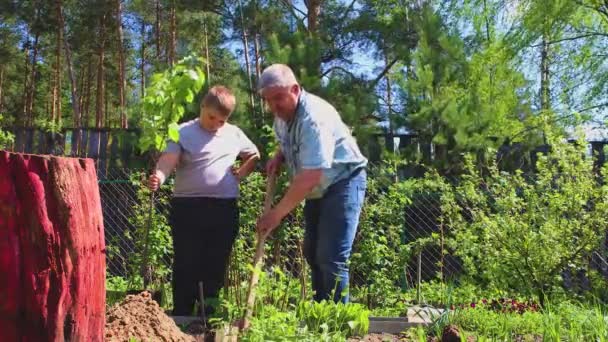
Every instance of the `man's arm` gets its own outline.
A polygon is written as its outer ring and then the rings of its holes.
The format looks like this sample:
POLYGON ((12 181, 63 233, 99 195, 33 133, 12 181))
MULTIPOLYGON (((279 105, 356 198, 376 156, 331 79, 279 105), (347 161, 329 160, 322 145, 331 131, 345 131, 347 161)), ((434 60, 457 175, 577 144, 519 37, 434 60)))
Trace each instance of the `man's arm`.
POLYGON ((321 183, 323 173, 323 169, 309 169, 302 171, 295 176, 283 197, 273 210, 275 210, 281 219, 294 209, 299 203, 301 203, 312 190, 321 183))

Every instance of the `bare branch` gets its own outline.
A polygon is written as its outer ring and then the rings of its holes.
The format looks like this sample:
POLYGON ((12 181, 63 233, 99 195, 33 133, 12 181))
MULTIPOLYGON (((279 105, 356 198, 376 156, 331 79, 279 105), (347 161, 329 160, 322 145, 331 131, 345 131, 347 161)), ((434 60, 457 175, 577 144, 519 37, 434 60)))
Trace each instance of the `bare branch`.
POLYGON ((371 86, 374 87, 375 87, 380 80, 388 73, 393 66, 398 60, 398 58, 395 58, 387 65, 386 66, 378 76, 372 81, 371 86))
POLYGON ((356 78, 356 75, 355 75, 351 72, 340 66, 333 66, 329 68, 321 75, 321 79, 322 78, 328 75, 333 71, 341 71, 353 78, 356 78))
POLYGON ((582 113, 588 111, 604 107, 608 107, 608 102, 605 102, 600 104, 592 106, 579 110, 578 112, 582 113))
MULTIPOLYGON (((588 33, 577 36, 568 37, 547 42, 550 45, 559 43, 567 41, 572 41, 581 39, 595 36, 608 37, 608 33, 594 32, 588 32, 588 33)), ((530 47, 538 47, 542 45, 543 44, 535 44, 530 47)))
POLYGON ((304 19, 308 17, 308 14, 299 9, 290 2, 292 1, 286 0, 281 0, 281 3, 289 10, 295 18, 303 21, 304 19), (304 17, 302 18, 301 18, 296 14, 299 13, 304 17))

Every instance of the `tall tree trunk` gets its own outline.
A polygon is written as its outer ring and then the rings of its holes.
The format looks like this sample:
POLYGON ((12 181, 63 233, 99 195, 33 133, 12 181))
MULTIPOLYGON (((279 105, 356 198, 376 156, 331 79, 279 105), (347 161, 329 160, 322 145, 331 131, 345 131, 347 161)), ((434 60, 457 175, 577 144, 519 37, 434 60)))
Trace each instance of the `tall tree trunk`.
POLYGON ((89 126, 91 96, 92 90, 91 92, 93 77, 93 63, 92 56, 90 56, 89 59, 87 71, 85 80, 86 84, 84 101, 83 106, 85 109, 83 112, 84 116, 84 120, 85 126, 89 126))
POLYGON ((541 74, 540 97, 540 108, 543 110, 549 110, 551 106, 550 101, 550 88, 549 49, 549 40, 546 34, 543 34, 541 48, 541 74))
POLYGON ((175 62, 176 53, 177 47, 177 26, 176 9, 176 5, 175 0, 171 1, 170 16, 170 29, 169 42, 168 61, 168 65, 172 67, 175 62))
POLYGON ((27 107, 28 121, 29 121, 28 126, 33 126, 34 122, 34 101, 36 90, 36 82, 37 64, 38 52, 40 33, 36 31, 33 48, 32 66, 30 80, 29 84, 28 99, 28 109, 27 107))
POLYGON ((242 0, 239 0, 240 17, 241 19, 242 38, 244 53, 245 57, 246 69, 249 85, 249 96, 251 109, 254 114, 255 112, 255 103, 253 83, 252 78, 251 65, 250 61, 248 40, 247 33, 247 28, 245 27, 245 23, 242 4, 242 0))
MULTIPOLYGON (((262 62, 261 57, 262 59, 260 48, 260 35, 256 32, 254 40, 254 46, 256 75, 256 82, 260 82, 259 81, 261 74, 261 66, 262 62)), ((260 127, 264 125, 265 117, 263 99, 258 95, 259 102, 259 106, 260 110, 259 120, 261 124, 260 127)))
POLYGON ((118 51, 119 59, 119 94, 120 128, 128 128, 128 122, 125 107, 125 94, 126 84, 125 65, 125 61, 123 41, 122 16, 122 7, 121 0, 116 0, 116 11, 117 29, 119 41, 118 51))
POLYGON ((204 23, 203 21, 204 39, 204 48, 205 56, 206 72, 206 76, 207 80, 210 84, 211 80, 210 67, 210 59, 208 41, 207 21, 205 17, 204 23))
POLYGON ((3 90, 4 72, 4 66, 0 66, 0 113, 4 112, 3 111, 3 90))
POLYGON ((96 108, 96 113, 95 128, 101 128, 103 124, 104 120, 104 106, 105 84, 105 70, 104 66, 105 58, 105 25, 106 15, 102 13, 100 20, 100 31, 99 36, 100 40, 99 55, 99 62, 97 72, 97 85, 96 108))
MULTIPOLYGON (((71 56, 71 48, 68 41, 67 36, 65 32, 65 28, 64 19, 62 11, 62 0, 57 0, 56 3, 58 13, 57 13, 59 25, 62 32, 63 44, 68 72, 68 76, 70 80, 70 85, 71 99, 73 114, 73 122, 75 128, 80 126, 81 120, 81 107, 79 104, 79 98, 77 89, 76 79, 74 73, 74 69, 71 56)), ((61 97, 59 94, 59 101, 61 101, 61 97)))
MULTIPOLYGON (((392 113, 393 113, 392 100, 392 86, 390 76, 390 71, 385 74, 386 84, 386 92, 387 110, 387 114, 388 128, 389 134, 393 135, 392 113)), ((386 67, 390 67, 390 63, 387 49, 385 49, 384 54, 386 67)))
POLYGON ((141 87, 141 98, 143 99, 145 95, 145 85, 146 87, 145 78, 146 53, 145 47, 146 45, 146 24, 144 20, 142 18, 141 27, 141 60, 140 67, 141 79, 140 83, 141 87))
POLYGON ((23 117, 23 122, 24 126, 27 126, 27 115, 28 103, 27 98, 28 100, 29 80, 29 75, 30 53, 29 38, 27 38, 29 33, 26 32, 26 38, 27 40, 24 45, 25 60, 24 61, 24 80, 23 97, 22 95, 23 103, 23 107, 22 111, 23 117))
POLYGON ((161 58, 161 25, 162 9, 161 5, 160 0, 156 0, 155 3, 156 15, 155 30, 156 52, 156 56, 157 62, 160 62, 161 58))
POLYGON ((56 124, 60 125, 62 116, 61 99, 62 75, 62 66, 61 62, 62 58, 61 51, 62 51, 63 31, 63 24, 61 0, 56 1, 56 6, 58 23, 56 35, 57 38, 56 45, 55 79, 52 94, 51 110, 53 119, 56 124))
POLYGON ((319 21, 319 17, 321 12, 321 6, 322 0, 308 0, 308 29, 309 33, 313 34, 317 33, 319 21))

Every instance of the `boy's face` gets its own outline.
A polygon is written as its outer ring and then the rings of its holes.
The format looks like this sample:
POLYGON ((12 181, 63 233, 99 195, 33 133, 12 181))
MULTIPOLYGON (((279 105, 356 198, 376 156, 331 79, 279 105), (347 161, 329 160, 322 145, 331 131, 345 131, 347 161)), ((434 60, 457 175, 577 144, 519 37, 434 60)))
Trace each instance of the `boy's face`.
POLYGON ((217 132, 227 121, 228 117, 223 115, 216 110, 206 107, 202 107, 200 114, 200 121, 203 128, 211 132, 217 132))

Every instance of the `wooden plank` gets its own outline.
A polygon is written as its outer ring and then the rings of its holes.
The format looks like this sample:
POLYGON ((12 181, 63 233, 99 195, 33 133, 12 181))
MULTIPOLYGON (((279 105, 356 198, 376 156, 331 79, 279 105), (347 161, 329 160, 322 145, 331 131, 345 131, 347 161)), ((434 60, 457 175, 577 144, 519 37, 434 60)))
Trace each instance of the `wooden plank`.
POLYGON ((89 130, 88 136, 87 153, 87 157, 90 158, 97 159, 99 155, 100 145, 100 132, 97 130, 89 130))
POLYGON ((33 154, 34 130, 30 128, 29 128, 25 130, 26 139, 25 137, 25 142, 24 153, 33 154))
POLYGON ((82 137, 81 142, 79 146, 78 157, 84 158, 87 157, 87 147, 88 143, 89 129, 83 129, 82 132, 82 137))
POLYGON ((119 148, 119 135, 118 131, 114 131, 110 133, 110 147, 109 164, 108 162, 109 167, 117 167, 117 165, 119 161, 120 156, 118 148, 119 148))

